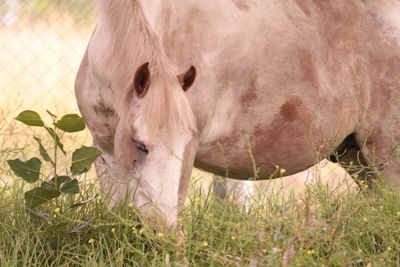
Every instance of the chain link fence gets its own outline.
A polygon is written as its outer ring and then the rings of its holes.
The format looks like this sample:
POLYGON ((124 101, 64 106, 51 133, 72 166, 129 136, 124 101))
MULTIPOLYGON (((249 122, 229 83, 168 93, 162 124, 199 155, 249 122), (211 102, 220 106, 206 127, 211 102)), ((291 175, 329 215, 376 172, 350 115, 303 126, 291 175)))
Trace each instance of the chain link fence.
MULTIPOLYGON (((14 120, 17 114, 23 110, 31 109, 39 112, 47 122, 52 123, 45 111, 49 110, 59 115, 78 112, 74 91, 74 79, 87 44, 95 25, 96 14, 92 0, 0 0, 0 175, 10 173, 5 160, 15 157, 27 158, 37 154, 37 147, 33 142, 33 135, 49 138, 41 129, 35 129, 27 128, 14 120)), ((65 136, 64 140, 67 144, 67 148, 71 149, 83 143, 90 144, 90 134, 86 132, 79 135, 65 136)))
POLYGON ((58 113, 69 112, 77 112, 73 89, 73 83, 81 59, 95 23, 95 14, 92 0, 1 0, 0 5, 0 75, 1 107, 18 104, 25 109, 29 108, 39 110, 51 109, 58 113))

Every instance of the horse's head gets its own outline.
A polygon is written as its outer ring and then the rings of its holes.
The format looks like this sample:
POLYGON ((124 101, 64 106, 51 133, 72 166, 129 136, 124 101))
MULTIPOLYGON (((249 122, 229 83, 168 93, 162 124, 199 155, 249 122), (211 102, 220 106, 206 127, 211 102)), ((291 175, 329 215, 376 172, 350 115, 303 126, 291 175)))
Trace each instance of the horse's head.
POLYGON ((115 154, 118 167, 122 169, 125 176, 129 181, 129 186, 128 190, 132 193, 134 205, 152 220, 160 220, 168 225, 175 224, 180 208, 184 201, 178 196, 185 196, 189 181, 197 146, 197 130, 194 116, 185 93, 194 82, 196 75, 196 70, 193 66, 181 75, 177 75, 175 71, 165 68, 154 62, 149 62, 138 67, 135 73, 132 86, 124 97, 126 112, 120 116, 120 121, 116 131, 115 142, 115 154))

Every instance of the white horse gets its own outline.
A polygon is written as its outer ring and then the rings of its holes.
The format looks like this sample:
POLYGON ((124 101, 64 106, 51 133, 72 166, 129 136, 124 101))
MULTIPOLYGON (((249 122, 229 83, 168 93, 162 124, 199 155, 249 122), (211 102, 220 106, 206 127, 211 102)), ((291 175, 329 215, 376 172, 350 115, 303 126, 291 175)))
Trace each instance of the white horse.
POLYGON ((97 162, 98 172, 109 171, 102 181, 102 188, 117 201, 134 191, 134 203, 152 220, 160 219, 169 226, 175 224, 186 195, 193 165, 220 175, 241 179, 252 177, 259 179, 267 178, 276 171, 276 165, 286 169, 288 174, 299 172, 314 164, 316 159, 328 156, 345 140, 357 144, 366 160, 374 170, 377 166, 388 181, 396 183, 400 180, 400 159, 395 149, 400 138, 400 1, 391 0, 373 1, 345 0, 293 0, 283 1, 261 0, 145 0, 96 0, 99 20, 84 57, 76 79, 76 95, 80 109, 93 135, 95 145, 103 151, 102 161, 97 162))

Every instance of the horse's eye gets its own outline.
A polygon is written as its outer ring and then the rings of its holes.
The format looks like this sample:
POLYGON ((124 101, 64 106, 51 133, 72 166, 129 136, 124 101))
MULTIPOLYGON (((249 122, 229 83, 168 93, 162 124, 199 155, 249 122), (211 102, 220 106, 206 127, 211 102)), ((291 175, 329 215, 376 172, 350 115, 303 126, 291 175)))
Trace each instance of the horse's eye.
POLYGON ((149 152, 149 151, 146 147, 146 146, 143 142, 135 140, 132 141, 134 142, 137 149, 142 152, 146 154, 150 153, 149 152))

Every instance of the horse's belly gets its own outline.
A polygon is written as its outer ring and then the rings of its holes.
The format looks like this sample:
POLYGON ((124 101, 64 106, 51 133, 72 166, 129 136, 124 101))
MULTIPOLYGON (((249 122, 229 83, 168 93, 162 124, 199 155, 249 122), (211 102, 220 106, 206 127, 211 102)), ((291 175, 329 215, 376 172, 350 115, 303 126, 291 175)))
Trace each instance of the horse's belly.
POLYGON ((233 136, 204 146, 200 148, 196 157, 195 166, 218 175, 227 176, 231 178, 242 179, 248 179, 256 176, 260 179, 265 179, 275 175, 281 175, 277 170, 284 169, 286 174, 288 175, 302 171, 313 165, 318 161, 330 154, 331 149, 321 142, 314 144, 308 140, 305 135, 294 137, 295 131, 294 131, 291 139, 276 138, 274 135, 266 136, 254 136, 250 137, 244 136, 233 136))
POLYGON ((245 179, 256 176, 262 179, 268 178, 276 173, 277 169, 285 169, 288 175, 302 171, 313 165, 320 160, 330 155, 354 129, 353 123, 336 116, 319 120, 315 113, 302 110, 300 105, 289 112, 287 101, 272 118, 263 122, 252 119, 257 117, 257 113, 235 119, 232 127, 228 127, 230 131, 225 131, 223 137, 215 138, 202 143, 197 154, 195 166, 220 175, 226 175, 232 178, 245 179), (343 125, 336 128, 331 125, 343 125))

